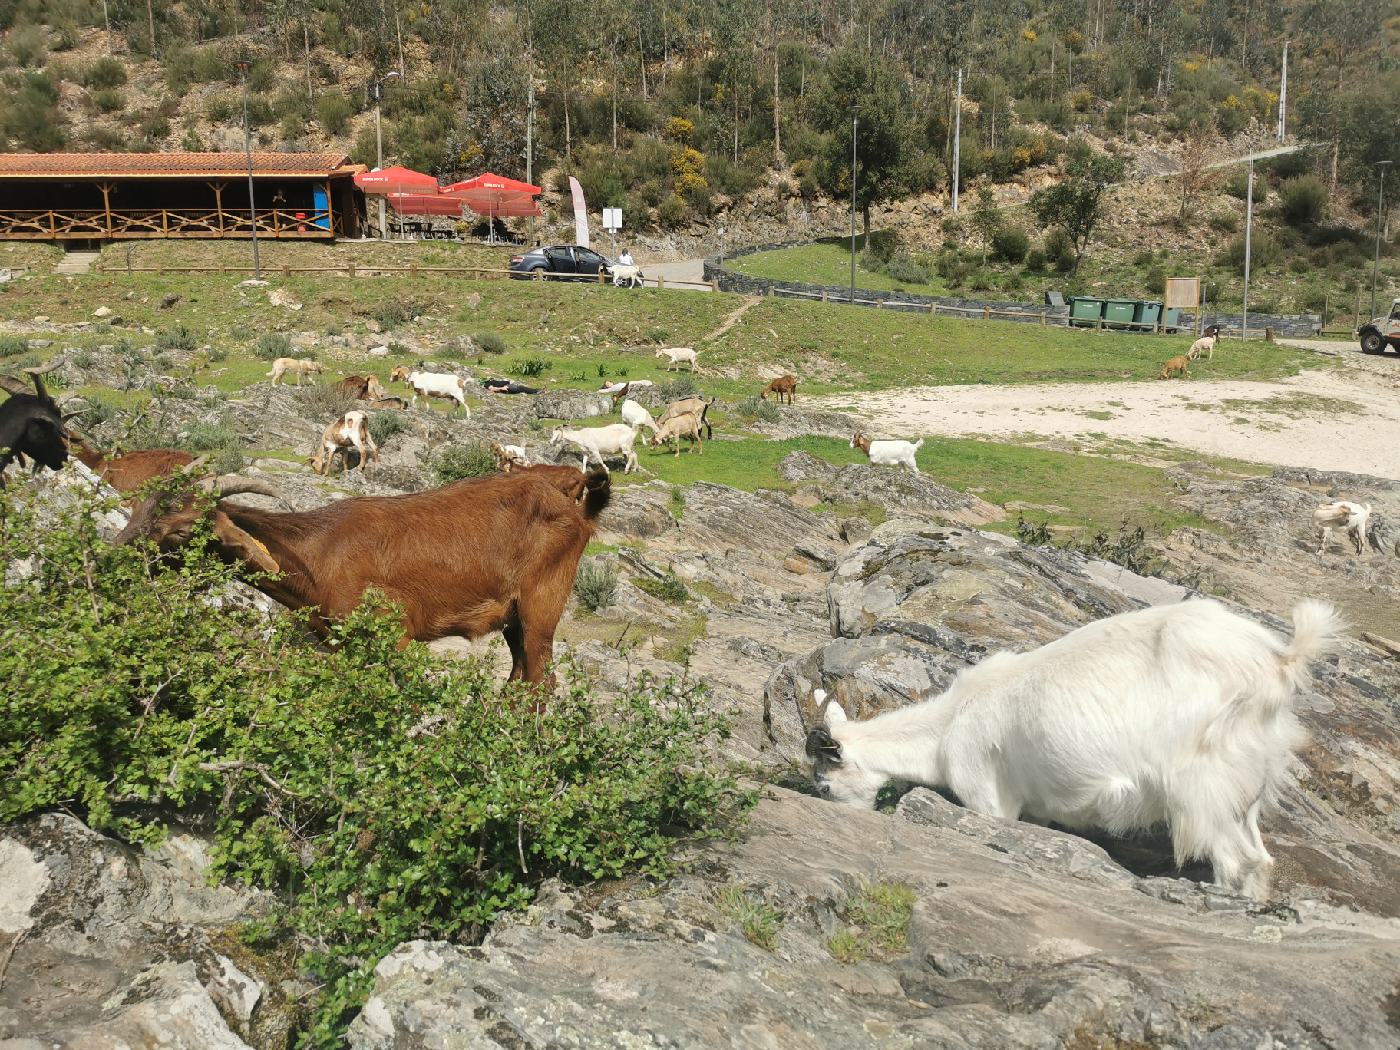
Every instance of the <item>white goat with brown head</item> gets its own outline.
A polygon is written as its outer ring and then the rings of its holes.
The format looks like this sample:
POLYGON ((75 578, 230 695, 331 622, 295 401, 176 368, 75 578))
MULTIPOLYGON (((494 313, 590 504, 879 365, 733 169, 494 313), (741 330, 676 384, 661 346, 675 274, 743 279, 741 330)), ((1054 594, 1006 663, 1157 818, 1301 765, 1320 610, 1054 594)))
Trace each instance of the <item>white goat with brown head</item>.
POLYGON ((324 428, 319 447, 309 460, 317 474, 326 475, 332 470, 336 456, 341 455, 343 462, 352 448, 359 454, 359 467, 362 473, 366 470, 369 459, 379 460, 378 449, 369 432, 366 413, 359 411, 350 411, 324 428))

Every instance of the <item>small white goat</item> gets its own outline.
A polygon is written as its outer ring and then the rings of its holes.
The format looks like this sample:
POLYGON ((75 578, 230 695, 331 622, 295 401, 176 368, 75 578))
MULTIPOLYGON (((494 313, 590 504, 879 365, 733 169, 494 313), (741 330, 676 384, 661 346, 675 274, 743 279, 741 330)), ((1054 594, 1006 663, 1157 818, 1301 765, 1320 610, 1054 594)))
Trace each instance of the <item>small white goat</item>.
POLYGON ((906 440, 871 440, 862 432, 856 432, 852 437, 849 444, 851 448, 859 447, 866 453, 872 465, 886 465, 890 466, 905 465, 916 473, 921 473, 915 461, 916 452, 924 445, 924 438, 912 443, 906 440))
POLYGON ((366 413, 359 411, 350 411, 326 427, 323 432, 320 445, 309 461, 317 474, 325 475, 333 469, 336 456, 340 455, 344 461, 350 449, 355 449, 359 455, 359 469, 364 473, 371 458, 377 462, 379 458, 378 449, 369 432, 366 413))
POLYGON ((1025 654, 999 653, 960 673, 942 696, 861 722, 848 721, 839 704, 814 694, 823 707, 822 724, 810 731, 805 746, 819 794, 845 804, 871 808, 882 785, 895 779, 951 788, 969 809, 1010 821, 1026 815, 1076 828, 1097 826, 1117 835, 1167 822, 1177 863, 1208 857, 1218 884, 1266 900, 1272 861, 1262 842, 1257 820, 1285 780, 1293 751, 1306 737, 1292 709, 1295 692, 1308 681, 1308 664, 1331 647, 1342 626, 1332 606, 1314 600, 1294 606, 1291 643, 1212 600, 1192 600, 1108 617, 1025 654))
POLYGON ((1202 337, 1193 342, 1187 352, 1186 356, 1190 361, 1195 361, 1204 353, 1207 359, 1212 359, 1213 351, 1219 341, 1220 335, 1219 325, 1211 325, 1202 337))
POLYGON ((405 366, 397 366, 391 372, 390 381, 403 381, 413 392, 409 405, 413 408, 421 395, 427 404, 431 398, 444 398, 452 401, 463 410, 465 417, 469 419, 471 415, 465 396, 467 387, 466 381, 455 375, 425 372, 417 370, 410 370, 405 366))
POLYGON ((281 378, 288 373, 295 373, 297 386, 302 386, 302 377, 306 375, 318 375, 324 371, 324 367, 314 360, 287 358, 283 357, 275 359, 271 371, 265 374, 272 379, 272 385, 279 385, 281 378))
POLYGON ((670 417, 656 430, 654 442, 660 448, 670 440, 675 439, 675 456, 679 456, 682 436, 689 437, 691 441, 690 450, 692 454, 698 449, 703 455, 703 442, 701 441, 699 417, 693 412, 684 412, 670 417))
POLYGON ((641 267, 636 265, 630 265, 614 264, 612 268, 612 279, 615 287, 621 287, 625 285, 629 287, 644 287, 643 276, 641 267))
POLYGON ((667 372, 673 370, 679 371, 680 363, 689 363, 691 373, 698 372, 697 362, 698 352, 690 348, 664 348, 657 350, 654 356, 658 358, 664 357, 668 358, 667 372))
POLYGON ((1362 553, 1367 543, 1372 509, 1370 504, 1363 505, 1347 501, 1339 501, 1317 507, 1313 515, 1314 526, 1320 530, 1319 554, 1323 553, 1333 528, 1343 530, 1354 544, 1358 556, 1362 553))
MULTIPOLYGON (((654 437, 658 432, 657 425, 650 412, 644 406, 627 397, 621 404, 621 416, 624 422, 639 432, 643 428, 649 429, 654 437)), ((643 435, 644 442, 650 443, 650 439, 643 435)))
POLYGON ((614 396, 626 392, 629 387, 641 388, 654 386, 654 382, 650 380, 632 380, 628 381, 605 382, 598 392, 614 396))
POLYGON ((621 456, 625 457, 624 474, 635 470, 638 461, 633 447, 637 432, 630 425, 618 423, 598 428, 580 429, 556 428, 551 435, 551 443, 566 442, 579 446, 583 453, 583 471, 587 473, 590 455, 609 473, 604 456, 621 456))

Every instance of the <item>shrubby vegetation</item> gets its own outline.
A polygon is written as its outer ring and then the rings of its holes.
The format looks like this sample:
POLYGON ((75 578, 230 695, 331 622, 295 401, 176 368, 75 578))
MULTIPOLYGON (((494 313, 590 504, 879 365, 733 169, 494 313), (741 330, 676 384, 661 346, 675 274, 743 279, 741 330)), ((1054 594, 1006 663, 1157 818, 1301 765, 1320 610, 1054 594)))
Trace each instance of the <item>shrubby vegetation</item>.
POLYGON ((439 485, 469 478, 488 476, 498 472, 497 459, 487 443, 478 441, 460 444, 449 444, 442 447, 432 458, 430 470, 439 485))
POLYGON ((320 981, 320 998, 300 1047, 333 1047, 366 990, 374 963, 398 943, 418 936, 472 942, 500 912, 524 907, 543 877, 589 880, 635 873, 664 876, 674 835, 721 830, 748 802, 731 778, 706 768, 711 743, 727 731, 721 718, 703 712, 698 695, 669 683, 644 682, 605 703, 568 667, 545 712, 531 687, 500 682, 480 662, 438 663, 420 644, 398 649, 399 626, 374 595, 323 644, 312 641, 293 615, 274 619, 228 599, 233 573, 210 555, 199 536, 179 565, 163 566, 144 548, 112 548, 97 537, 91 506, 35 511, 13 487, 0 496, 0 560, 13 569, 0 600, 0 820, 61 808, 105 832, 143 843, 158 840, 173 817, 213 835, 216 875, 276 892, 277 912, 247 935, 251 945, 298 958, 298 969, 320 981))

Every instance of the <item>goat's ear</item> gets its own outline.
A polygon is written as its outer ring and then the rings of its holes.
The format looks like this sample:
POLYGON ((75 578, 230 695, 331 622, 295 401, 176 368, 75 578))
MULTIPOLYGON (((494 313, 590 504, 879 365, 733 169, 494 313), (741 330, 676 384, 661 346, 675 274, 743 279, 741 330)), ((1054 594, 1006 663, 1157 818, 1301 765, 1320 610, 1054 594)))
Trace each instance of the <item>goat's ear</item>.
POLYGON ((815 727, 809 731, 806 739, 805 750, 808 759, 814 762, 819 761, 827 765, 839 765, 842 761, 841 746, 830 734, 826 727, 815 727))
POLYGON ((826 698, 824 691, 819 690, 814 695, 820 705, 819 709, 825 726, 832 727, 843 724, 848 721, 846 713, 838 700, 826 698))
POLYGON ((244 530, 237 526, 222 510, 214 512, 212 523, 215 535, 224 549, 234 556, 260 571, 276 574, 282 570, 265 546, 244 530))

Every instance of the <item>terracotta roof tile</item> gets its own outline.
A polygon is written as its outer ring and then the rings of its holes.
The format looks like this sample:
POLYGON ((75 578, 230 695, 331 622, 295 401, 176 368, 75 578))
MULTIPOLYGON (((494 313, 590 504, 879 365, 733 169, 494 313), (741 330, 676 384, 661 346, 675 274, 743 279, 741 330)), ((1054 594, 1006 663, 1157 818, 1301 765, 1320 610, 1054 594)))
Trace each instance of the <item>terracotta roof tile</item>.
MULTIPOLYGON (((0 179, 27 178, 89 178, 102 176, 119 178, 228 177, 247 176, 247 160, 242 152, 202 153, 167 152, 163 153, 0 153, 0 179)), ((362 169, 357 165, 349 165, 348 157, 339 153, 281 153, 258 151, 252 154, 254 176, 279 176, 324 177, 332 173, 349 174, 362 169)))

